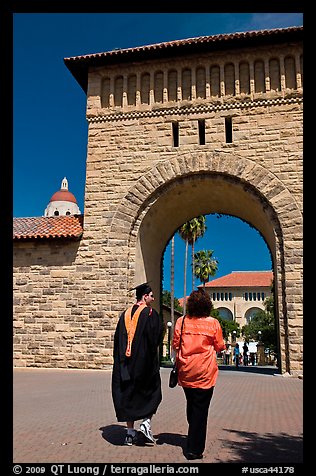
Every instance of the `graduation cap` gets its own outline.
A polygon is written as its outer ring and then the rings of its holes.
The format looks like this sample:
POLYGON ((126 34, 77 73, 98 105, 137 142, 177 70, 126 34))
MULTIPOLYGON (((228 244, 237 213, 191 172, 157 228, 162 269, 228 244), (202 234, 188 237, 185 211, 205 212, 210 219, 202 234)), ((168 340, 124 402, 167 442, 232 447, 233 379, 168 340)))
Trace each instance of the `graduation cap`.
POLYGON ((135 290, 136 290, 136 297, 137 299, 141 299, 144 294, 149 294, 152 290, 148 282, 146 282, 130 289, 130 291, 135 290))

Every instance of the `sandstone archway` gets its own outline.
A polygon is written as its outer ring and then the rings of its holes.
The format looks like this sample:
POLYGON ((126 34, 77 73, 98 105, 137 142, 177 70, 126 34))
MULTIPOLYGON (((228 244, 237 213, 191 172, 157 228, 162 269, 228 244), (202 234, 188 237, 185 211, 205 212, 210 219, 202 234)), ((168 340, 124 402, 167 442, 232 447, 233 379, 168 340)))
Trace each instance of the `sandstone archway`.
POLYGON ((301 279, 291 268, 293 250, 302 248, 299 237, 293 235, 293 229, 301 225, 302 219, 301 213, 291 195, 279 179, 264 167, 250 159, 238 157, 232 153, 217 152, 211 153, 178 153, 169 160, 162 161, 141 177, 125 196, 117 210, 114 217, 108 243, 111 247, 111 240, 117 241, 117 230, 120 229, 120 243, 126 250, 126 274, 127 290, 140 281, 150 280, 156 293, 160 293, 161 275, 161 260, 166 244, 179 226, 186 221, 200 214, 221 213, 235 216, 247 222, 261 232, 271 252, 275 281, 276 310, 280 342, 281 364, 283 371, 290 371, 289 344, 289 332, 299 334, 301 325, 291 309, 291 300, 298 298, 291 292, 295 288, 300 295, 299 283, 301 279))

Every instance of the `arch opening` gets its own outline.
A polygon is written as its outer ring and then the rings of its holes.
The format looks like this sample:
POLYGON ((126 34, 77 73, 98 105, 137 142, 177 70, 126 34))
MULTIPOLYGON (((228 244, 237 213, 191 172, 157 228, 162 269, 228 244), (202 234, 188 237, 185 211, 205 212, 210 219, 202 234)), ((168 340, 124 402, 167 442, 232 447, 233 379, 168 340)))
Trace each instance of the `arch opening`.
MULTIPOLYGON (((163 258, 166 247, 171 238, 180 226, 187 221, 199 215, 207 215, 213 213, 233 216, 239 218, 252 226, 260 233, 270 252, 272 268, 274 271, 277 247, 276 236, 280 235, 279 223, 274 211, 262 195, 252 186, 238 178, 228 174, 208 172, 189 174, 176 179, 165 184, 143 204, 143 209, 140 215, 140 224, 137 236, 135 264, 135 275, 138 281, 150 281, 156 295, 162 297, 163 258)), ((279 326, 279 317, 276 309, 275 314, 277 335, 279 326)), ((157 299, 156 308, 159 312, 162 308, 161 301, 157 299)), ((274 299, 277 303, 277 295, 274 299)))
POLYGON ((280 232, 277 218, 272 208, 256 189, 238 178, 226 174, 205 172, 183 176, 169 182, 156 191, 156 196, 152 196, 144 205, 137 237, 135 264, 135 275, 138 281, 150 280, 155 288, 155 293, 161 293, 161 259, 167 244, 178 228, 184 223, 197 216, 217 213, 235 216, 248 223, 259 231, 270 250, 272 263, 274 267, 277 246, 276 237, 280 232))
MULTIPOLYGON (((225 214, 237 217, 251 225, 260 232, 271 252, 274 277, 275 315, 278 322, 277 328, 281 359, 280 372, 297 372, 302 363, 290 357, 290 340, 292 344, 295 336, 300 340, 301 328, 301 310, 297 311, 296 298, 301 299, 300 289, 301 263, 297 264, 298 274, 293 276, 291 264, 293 246, 297 254, 301 253, 301 244, 300 235, 294 243, 291 232, 294 228, 299 230, 302 223, 302 215, 297 203, 285 185, 270 171, 255 161, 228 153, 215 150, 212 155, 201 152, 182 153, 178 151, 170 159, 158 161, 154 167, 141 176, 137 182, 127 191, 114 215, 110 233, 106 241, 109 246, 120 246, 120 256, 127 289, 142 281, 150 280, 156 295, 161 295, 161 259, 167 243, 181 224, 197 216, 213 213, 225 214), (287 292, 294 285, 295 293, 287 292)), ((160 312, 160 303, 156 302, 156 307, 160 312)))

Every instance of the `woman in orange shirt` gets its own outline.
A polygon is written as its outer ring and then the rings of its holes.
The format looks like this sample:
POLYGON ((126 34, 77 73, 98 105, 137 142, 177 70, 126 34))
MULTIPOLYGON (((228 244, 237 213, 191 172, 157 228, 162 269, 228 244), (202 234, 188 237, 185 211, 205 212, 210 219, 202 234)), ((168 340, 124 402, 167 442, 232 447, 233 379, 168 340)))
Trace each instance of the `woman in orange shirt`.
POLYGON ((218 369, 216 353, 226 349, 221 327, 218 320, 209 316, 213 306, 209 295, 201 289, 190 293, 187 304, 187 315, 179 318, 176 323, 172 345, 178 356, 178 384, 183 387, 187 403, 186 410, 188 425, 187 447, 185 455, 188 460, 203 458, 203 452, 205 448, 208 412, 218 374, 218 369), (184 318, 184 322, 180 344, 181 325, 184 318))

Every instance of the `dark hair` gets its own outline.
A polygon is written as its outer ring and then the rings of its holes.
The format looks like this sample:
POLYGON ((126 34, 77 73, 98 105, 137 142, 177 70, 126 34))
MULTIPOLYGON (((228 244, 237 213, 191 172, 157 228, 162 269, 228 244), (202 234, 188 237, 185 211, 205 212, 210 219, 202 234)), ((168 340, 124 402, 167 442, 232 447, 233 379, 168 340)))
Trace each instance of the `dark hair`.
POLYGON ((152 292, 152 288, 147 284, 149 283, 143 283, 135 288, 136 290, 136 296, 137 300, 139 300, 146 294, 150 294, 148 293, 152 292))
POLYGON ((202 289, 198 289, 200 290, 192 291, 188 299, 187 304, 187 314, 190 316, 201 317, 205 317, 209 316, 213 306, 212 302, 209 295, 202 289))

